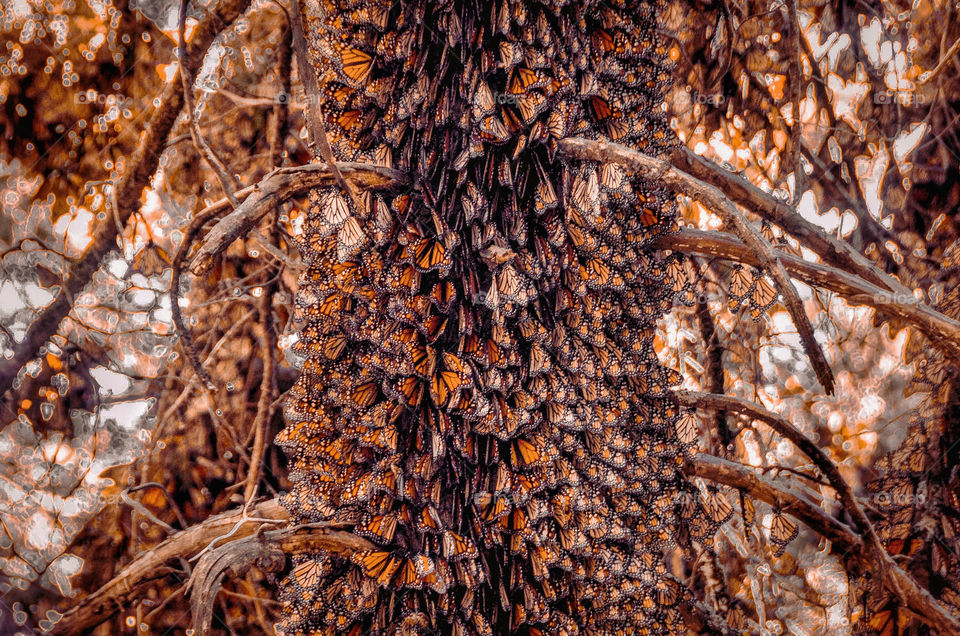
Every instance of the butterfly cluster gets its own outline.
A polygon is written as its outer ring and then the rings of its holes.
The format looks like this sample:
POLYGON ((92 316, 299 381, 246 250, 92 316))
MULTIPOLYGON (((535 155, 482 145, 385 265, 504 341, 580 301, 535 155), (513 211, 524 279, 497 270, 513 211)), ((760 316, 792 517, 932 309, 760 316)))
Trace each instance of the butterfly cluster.
MULTIPOLYGON (((926 582, 936 599, 954 614, 960 612, 960 520, 956 512, 960 507, 960 479, 956 467, 960 458, 960 431, 957 426, 960 414, 960 370, 937 349, 928 348, 907 391, 924 396, 912 414, 906 437, 897 448, 876 462, 881 475, 867 484, 873 506, 882 516, 876 524, 876 531, 884 546, 896 559, 909 564, 913 575, 926 582)), ((877 579, 862 581, 865 592, 862 599, 864 618, 857 625, 856 634, 890 636, 911 632, 914 621, 911 611, 901 608, 900 601, 877 579)), ((946 291, 936 308, 948 316, 960 319, 960 242, 956 242, 944 251, 938 278, 946 291)))
POLYGON ((378 547, 338 560, 321 555, 298 556, 282 590, 284 634, 655 634, 683 632, 679 606, 688 593, 666 570, 662 554, 674 545, 684 519, 694 520, 692 534, 706 536, 713 524, 700 506, 679 474, 685 446, 676 429, 680 413, 669 390, 681 378, 658 362, 653 346, 655 322, 674 300, 670 259, 652 249, 651 240, 674 227, 675 197, 661 186, 629 176, 617 165, 567 161, 557 156, 557 140, 570 136, 611 140, 657 155, 675 144, 662 111, 662 93, 669 81, 653 2, 459 2, 322 0, 308 4, 304 22, 330 141, 338 160, 373 162, 411 174, 411 188, 395 195, 362 193, 357 199, 335 187, 314 191, 300 246, 310 268, 302 275, 296 306, 303 327, 295 350, 302 359, 302 375, 287 397, 286 427, 276 440, 290 455, 292 488, 283 501, 295 520, 344 522, 378 547))

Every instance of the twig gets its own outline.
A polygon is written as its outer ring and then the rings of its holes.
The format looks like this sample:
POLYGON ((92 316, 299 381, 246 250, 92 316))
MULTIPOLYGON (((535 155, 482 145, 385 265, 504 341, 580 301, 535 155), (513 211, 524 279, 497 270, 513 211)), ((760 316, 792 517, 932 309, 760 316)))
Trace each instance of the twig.
POLYGON ((263 366, 262 377, 256 415, 252 427, 254 431, 254 440, 244 490, 244 501, 250 501, 254 496, 260 476, 261 467, 266 448, 266 439, 270 423, 274 412, 273 405, 276 387, 275 374, 277 339, 273 323, 273 299, 275 287, 275 276, 274 281, 263 285, 259 306, 260 320, 257 328, 263 366))
POLYGON ((792 318, 804 347, 818 378, 827 394, 834 393, 834 380, 832 371, 820 346, 815 339, 813 327, 805 313, 802 302, 777 254, 758 230, 750 224, 732 201, 725 196, 721 190, 676 168, 664 160, 640 153, 619 144, 575 138, 567 138, 559 142, 561 151, 569 156, 582 159, 617 163, 648 179, 657 180, 702 203, 720 215, 727 225, 732 228, 746 245, 756 253, 759 263, 773 278, 782 294, 785 305, 792 318))
MULTIPOLYGON (((820 470, 841 497, 841 502, 846 506, 852 505, 859 508, 848 485, 834 462, 813 442, 786 420, 755 403, 737 397, 712 393, 704 393, 678 390, 675 394, 680 404, 693 408, 701 408, 717 412, 725 412, 743 415, 763 422, 798 447, 820 470)), ((867 526, 861 526, 859 530, 864 531, 867 526)))
MULTIPOLYGON (((887 318, 895 318, 916 326, 939 348, 954 360, 960 360, 960 323, 933 309, 912 295, 902 296, 880 288, 848 272, 824 265, 810 262, 781 252, 778 257, 792 275, 809 285, 830 290, 846 298, 850 303, 870 306, 887 318)), ((656 244, 661 248, 687 253, 722 258, 756 266, 759 262, 757 256, 735 237, 725 233, 685 229, 658 238, 656 244)))
POLYGON ((862 540, 855 531, 826 512, 803 494, 785 489, 772 481, 763 477, 750 467, 710 455, 701 453, 684 465, 684 472, 689 476, 696 476, 745 491, 753 498, 785 510, 798 519, 832 542, 835 550, 842 552, 857 550, 862 546, 862 540))
MULTIPOLYGON (((262 288, 259 307, 260 319, 258 326, 263 370, 256 415, 253 423, 254 439, 244 490, 244 501, 249 502, 255 496, 266 449, 266 438, 274 411, 273 404, 277 389, 275 373, 276 363, 277 338, 273 322, 273 299, 276 288, 276 278, 267 271, 267 281, 262 288)), ((269 153, 271 165, 277 167, 283 160, 283 147, 288 111, 285 103, 277 103, 273 110, 268 132, 269 153)), ((282 37, 279 53, 280 63, 281 90, 289 94, 290 82, 291 52, 289 43, 291 30, 288 26, 282 37)), ((271 235, 274 241, 278 238, 277 223, 279 207, 274 209, 271 225, 271 235)), ((275 249, 271 241, 256 233, 264 247, 271 250, 275 249)))
POLYGON ((125 492, 131 493, 150 488, 156 488, 162 492, 168 505, 176 516, 182 530, 187 527, 187 523, 180 507, 164 486, 157 482, 146 482, 125 489, 125 492))
MULTIPOLYGON (((184 67, 180 74, 180 78, 182 82, 187 122, 194 146, 200 155, 204 157, 219 179, 224 192, 235 208, 238 204, 233 192, 237 189, 235 179, 228 175, 224 164, 203 137, 194 111, 193 92, 194 78, 190 69, 184 67)), ((188 4, 190 0, 181 0, 178 22, 178 56, 180 64, 183 65, 183 60, 185 37, 185 24, 188 4)))
MULTIPOLYGON (((798 202, 804 190, 804 183, 806 176, 802 163, 802 151, 803 141, 800 108, 803 93, 802 70, 802 57, 800 41, 803 37, 801 32, 797 0, 786 0, 789 23, 789 45, 793 50, 793 63, 791 67, 791 78, 794 88, 792 122, 795 185, 794 192, 794 205, 798 202)), ((811 66, 814 60, 810 60, 811 66)))
POLYGON ((938 76, 957 53, 960 49, 960 38, 958 38, 942 58, 934 69, 928 73, 926 73, 917 83, 917 87, 922 86, 928 83, 938 76))
POLYGON ((838 495, 841 503, 856 525, 871 559, 862 559, 884 582, 889 591, 893 593, 923 621, 943 633, 960 633, 960 621, 926 591, 906 572, 899 567, 883 547, 873 525, 865 515, 851 488, 840 472, 836 464, 816 445, 785 419, 752 402, 731 396, 680 391, 676 394, 681 404, 737 413, 762 421, 800 448, 822 472, 838 495))
MULTIPOLYGON (((723 355, 724 349, 720 341, 715 323, 711 314, 706 300, 698 297, 695 311, 698 321, 702 343, 706 349, 705 353, 706 359, 704 373, 708 389, 714 393, 723 393, 725 374, 723 366, 723 355)), ((718 410, 715 414, 714 426, 718 433, 721 445, 720 455, 725 456, 728 451, 727 447, 732 441, 726 415, 722 410, 718 410)))
MULTIPOLYGON (((13 343, 14 355, 0 366, 0 393, 10 389, 19 371, 57 330, 61 321, 68 315, 72 307, 71 299, 77 297, 96 272, 105 256, 116 248, 117 230, 110 221, 98 225, 84 254, 70 269, 67 279, 56 299, 44 309, 39 318, 35 320, 19 343, 13 343)), ((125 225, 130 216, 139 208, 141 193, 156 170, 165 140, 174 124, 183 104, 183 92, 181 81, 173 81, 167 85, 152 116, 145 133, 129 161, 129 167, 116 187, 117 216, 121 224, 125 225)), ((183 67, 193 72, 199 67, 207 49, 220 31, 230 25, 249 5, 249 0, 223 0, 211 15, 201 21, 197 27, 191 44, 187 46, 183 67)))
POLYGON ((183 265, 195 237, 200 228, 221 210, 208 206, 193 218, 184 235, 172 262, 172 273, 169 294, 172 320, 179 336, 180 345, 199 380, 202 388, 206 391, 216 390, 216 386, 204 367, 196 350, 191 333, 184 321, 179 303, 180 295, 180 282, 183 271, 183 265))

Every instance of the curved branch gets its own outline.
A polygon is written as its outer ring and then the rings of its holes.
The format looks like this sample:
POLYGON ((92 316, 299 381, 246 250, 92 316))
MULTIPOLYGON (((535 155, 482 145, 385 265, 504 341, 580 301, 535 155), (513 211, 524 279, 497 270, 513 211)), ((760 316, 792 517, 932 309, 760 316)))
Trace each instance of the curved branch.
MULTIPOLYGON (((142 192, 157 168, 165 141, 183 105, 183 88, 181 82, 176 79, 167 85, 144 133, 129 162, 129 166, 116 187, 116 223, 102 223, 95 229, 92 240, 83 255, 71 266, 66 282, 55 300, 43 310, 27 331, 23 339, 14 345, 14 355, 0 366, 0 394, 10 389, 20 369, 34 357, 47 340, 56 333, 61 322, 70 312, 73 302, 95 273, 106 255, 116 248, 119 231, 139 207, 142 192)), ((207 50, 217 35, 243 13, 249 5, 250 0, 225 0, 197 26, 186 52, 184 66, 192 74, 200 67, 207 50)))
MULTIPOLYGON (((916 326, 937 346, 954 360, 960 360, 960 323, 933 309, 910 294, 900 295, 880 288, 848 272, 824 265, 810 262, 785 253, 781 253, 777 256, 790 274, 809 285, 830 290, 842 296, 852 304, 870 306, 883 316, 901 320, 916 326)), ((659 237, 656 242, 660 248, 730 260, 752 265, 760 264, 757 256, 735 237, 720 232, 684 229, 659 237)))
MULTIPOLYGON (((336 173, 329 167, 320 163, 275 170, 258 183, 242 190, 237 193, 238 198, 246 197, 238 208, 218 222, 205 238, 204 242, 191 262, 190 271, 199 276, 212 266, 215 258, 235 240, 251 230, 264 215, 290 198, 316 187, 334 185, 337 181, 336 173)), ((372 164, 344 162, 337 164, 338 173, 361 189, 379 190, 397 188, 409 182, 404 173, 372 164)), ((206 208, 220 210, 224 209, 230 204, 225 198, 206 208)))
POLYGON ((927 591, 918 584, 911 575, 899 567, 882 545, 873 525, 866 516, 847 481, 843 478, 836 464, 816 445, 785 419, 752 402, 731 396, 680 391, 677 396, 681 404, 738 413, 765 423, 799 447, 823 473, 837 493, 841 503, 858 528, 864 547, 869 558, 861 558, 862 563, 882 580, 889 591, 895 595, 922 620, 942 633, 960 633, 960 621, 954 616, 927 591))
POLYGON ((721 189, 731 200, 781 227, 818 255, 827 263, 846 270, 876 285, 898 293, 910 293, 902 284, 864 256, 847 242, 838 239, 804 218, 790 205, 777 199, 739 175, 726 170, 714 163, 703 158, 685 147, 673 153, 673 161, 686 169, 693 175, 721 189))
POLYGON ((618 163, 627 169, 648 179, 661 182, 702 203, 718 214, 724 221, 756 255, 760 264, 774 280, 783 297, 784 303, 793 321, 814 370, 826 393, 834 394, 834 379, 832 371, 820 346, 815 339, 813 327, 806 314, 797 291, 783 267, 778 251, 773 249, 756 227, 749 223, 733 202, 719 189, 680 170, 664 160, 647 155, 615 143, 574 138, 568 138, 558 142, 561 152, 574 158, 618 163))
POLYGON ((202 635, 209 634, 213 613, 213 602, 224 578, 228 573, 238 578, 256 563, 278 566, 277 570, 282 570, 286 556, 306 552, 324 552, 347 558, 356 551, 375 549, 375 544, 350 532, 334 530, 313 524, 262 532, 229 543, 217 548, 200 559, 189 580, 194 631, 202 635))
POLYGON ((765 423, 776 432, 790 441, 802 451, 820 470, 840 497, 841 503, 845 505, 862 533, 872 526, 864 515, 850 487, 835 464, 823 450, 785 419, 755 403, 741 398, 722 394, 685 391, 677 391, 675 394, 680 404, 689 407, 743 415, 765 423))
POLYGON ((253 517, 237 526, 243 519, 243 510, 233 511, 207 519, 202 523, 175 534, 133 561, 105 585, 65 613, 50 633, 55 635, 72 636, 88 633, 91 628, 107 620, 135 597, 147 584, 168 574, 170 570, 163 568, 164 564, 173 559, 192 556, 200 552, 213 542, 236 529, 229 539, 234 540, 252 535, 264 524, 263 519, 281 521, 288 520, 288 515, 275 498, 254 506, 252 511, 253 517))

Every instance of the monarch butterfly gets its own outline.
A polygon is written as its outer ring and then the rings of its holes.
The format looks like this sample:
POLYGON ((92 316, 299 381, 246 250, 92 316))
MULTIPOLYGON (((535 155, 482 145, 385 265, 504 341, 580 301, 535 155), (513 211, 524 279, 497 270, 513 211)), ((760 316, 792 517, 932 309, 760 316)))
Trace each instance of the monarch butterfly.
POLYGON ((579 175, 575 178, 571 193, 572 199, 577 208, 590 218, 594 218, 595 214, 598 210, 600 193, 599 186, 599 181, 595 170, 590 172, 586 179, 579 175))
POLYGON ((626 137, 634 133, 635 119, 631 118, 617 117, 612 117, 607 119, 604 123, 607 134, 613 141, 621 142, 626 137))
POLYGON ((469 378, 460 359, 448 352, 443 352, 443 359, 445 370, 433 374, 430 386, 430 395, 436 406, 445 407, 453 394, 465 387, 469 378))
POLYGON ((747 297, 752 291, 754 280, 744 268, 742 265, 737 265, 732 269, 729 290, 730 296, 737 301, 741 301, 747 297))
POLYGON ((528 467, 546 464, 552 459, 546 446, 545 440, 534 437, 529 440, 520 438, 513 440, 510 446, 510 457, 512 465, 523 468, 528 467))
POLYGON ((293 578, 300 587, 310 589, 316 587, 319 583, 330 571, 330 565, 328 560, 324 557, 318 557, 316 558, 310 558, 293 569, 292 574, 293 578))
POLYGON ((354 109, 350 110, 345 110, 338 113, 335 118, 336 125, 346 134, 350 134, 353 129, 360 129, 363 125, 363 113, 359 110, 354 109))
POLYGON ((361 567, 364 575, 376 581, 379 586, 384 587, 390 584, 394 576, 405 560, 388 551, 364 550, 353 553, 350 558, 351 562, 361 567))
POLYGON ((778 295, 777 291, 771 283, 764 276, 756 280, 754 288, 751 294, 751 305, 755 307, 754 317, 756 318, 770 308, 777 301, 778 295))
POLYGON ((504 40, 500 45, 500 63, 503 68, 510 69, 523 60, 523 53, 521 48, 517 43, 504 40))
POLYGON ((708 516, 714 524, 720 525, 726 522, 733 514, 733 508, 724 493, 711 486, 701 500, 702 505, 708 516))
MULTIPOLYGON (((504 143, 510 139, 511 135, 504 123, 500 118, 494 115, 490 115, 483 118, 478 126, 479 140, 494 143, 504 143)), ((483 152, 482 144, 478 150, 478 154, 483 152)), ((455 162, 454 168, 456 169, 456 164, 460 162, 455 162)))
POLYGON ((368 79, 373 67, 373 57, 363 51, 344 45, 335 45, 336 56, 335 61, 340 72, 350 85, 355 86, 360 86, 368 79))
POLYGON ((681 444, 693 444, 698 439, 700 431, 699 426, 699 419, 694 411, 686 411, 675 423, 678 439, 681 444))
POLYGON ((334 228, 339 229, 350 217, 350 208, 345 198, 335 191, 332 191, 322 198, 320 203, 324 222, 334 228))
POLYGON ((415 377, 407 377, 402 379, 397 383, 396 388, 397 393, 407 407, 412 408, 419 406, 422 398, 424 387, 422 382, 415 377))
POLYGON ((368 242, 368 238, 354 217, 349 216, 337 233, 337 250, 338 260, 341 262, 347 261, 368 242))
POLYGON ((782 556, 788 543, 798 536, 799 532, 799 526, 794 520, 784 515, 780 510, 775 511, 771 521, 770 534, 770 541, 776 545, 775 556, 782 556))
POLYGON ((531 282, 517 272, 513 265, 508 264, 501 267, 496 274, 495 279, 497 294, 507 300, 513 301, 522 304, 526 304, 534 294, 531 282))
POLYGON ((413 371, 419 377, 426 380, 433 376, 436 362, 436 356, 435 351, 431 346, 418 344, 414 346, 411 353, 413 364, 413 371))
POLYGON ((468 539, 454 532, 445 531, 443 535, 443 552, 444 558, 451 560, 456 560, 472 558, 476 558, 478 555, 477 547, 468 539))
POLYGON ((548 108, 549 103, 545 97, 538 93, 529 93, 519 97, 517 101, 517 106, 519 109, 521 117, 524 123, 529 124, 548 108))
POLYGON ((546 373, 550 371, 552 367, 552 361, 549 355, 545 349, 536 343, 531 346, 529 353, 529 376, 533 377, 542 373, 546 373))
POLYGON ((392 541, 397 527, 397 517, 395 513, 388 514, 366 515, 355 527, 356 533, 381 543, 385 544, 392 541))
POLYGON ((379 394, 379 385, 375 382, 371 381, 360 385, 353 389, 350 398, 353 405, 357 408, 365 408, 371 406, 376 400, 379 394))
POLYGON ((407 263, 395 263, 384 273, 381 288, 387 292, 413 292, 419 289, 421 279, 420 272, 411 265, 407 263))
POLYGON ((448 258, 447 253, 447 248, 440 238, 434 237, 432 238, 422 238, 416 241, 412 246, 412 262, 417 269, 422 272, 427 272, 439 269, 447 269, 451 263, 448 258))
POLYGON ((351 17, 352 21, 358 24, 368 23, 382 30, 386 29, 389 24, 390 14, 390 9, 389 5, 367 5, 351 13, 351 17))
POLYGON ((452 305, 457 300, 457 292, 452 282, 448 281, 443 281, 435 284, 431 292, 431 298, 438 310, 442 313, 448 313, 452 305))

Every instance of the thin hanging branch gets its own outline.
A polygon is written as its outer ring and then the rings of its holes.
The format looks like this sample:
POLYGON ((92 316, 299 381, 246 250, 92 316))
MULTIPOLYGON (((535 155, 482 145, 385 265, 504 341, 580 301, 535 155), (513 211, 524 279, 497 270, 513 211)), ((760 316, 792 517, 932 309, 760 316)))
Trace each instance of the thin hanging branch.
POLYGON ((296 56, 299 76, 305 90, 307 106, 306 112, 310 137, 313 147, 317 149, 327 166, 332 170, 338 184, 347 193, 354 204, 357 213, 364 213, 361 201, 355 190, 340 172, 327 136, 320 107, 320 91, 316 76, 312 66, 309 62, 307 46, 302 27, 302 13, 299 0, 292 0, 294 14, 291 20, 293 48, 296 56))
POLYGON ((805 313, 802 302, 775 250, 768 243, 757 228, 752 225, 721 190, 680 170, 664 160, 652 157, 615 143, 573 138, 567 138, 559 142, 561 152, 571 157, 582 159, 616 163, 648 179, 661 182, 705 205, 720 216, 725 222, 757 256, 759 263, 772 277, 783 297, 784 303, 796 327, 805 351, 820 382, 827 394, 834 394, 834 379, 832 371, 820 346, 815 339, 813 327, 805 313))
POLYGON ((221 210, 212 206, 208 206, 194 217, 184 233, 180 244, 171 264, 172 271, 170 288, 168 293, 170 301, 171 317, 179 337, 180 345, 190 365, 205 392, 215 390, 216 386, 201 361, 190 331, 184 320, 180 305, 180 283, 183 272, 183 266, 195 237, 203 225, 215 217, 221 210))
MULTIPOLYGON (((263 368, 256 414, 251 428, 254 436, 250 462, 245 480, 244 493, 244 502, 249 502, 254 498, 262 471, 262 465, 267 449, 267 435, 275 410, 274 400, 277 392, 276 371, 276 355, 278 344, 273 315, 274 296, 277 290, 277 282, 272 269, 266 272, 258 309, 259 317, 256 334, 260 341, 260 349, 263 368)), ((273 110, 268 130, 269 158, 271 167, 277 167, 282 163, 284 137, 287 127, 288 108, 285 101, 279 100, 273 110)), ((290 41, 291 31, 289 24, 282 37, 278 52, 282 94, 289 94, 290 88, 291 54, 290 41)), ((260 238, 264 245, 272 247, 279 237, 278 222, 280 207, 276 207, 270 215, 270 238, 260 238)))
POLYGON ((235 208, 238 204, 233 192, 237 189, 236 179, 227 174, 226 167, 217 154, 204 138, 194 111, 193 89, 194 81, 193 71, 184 63, 185 51, 185 25, 189 0, 181 0, 178 22, 178 59, 181 66, 180 80, 183 86, 184 103, 188 126, 193 143, 197 151, 207 162, 217 175, 225 194, 235 208))
MULTIPOLYGON (((166 85, 144 134, 130 159, 127 169, 116 187, 116 224, 112 221, 98 224, 94 231, 92 240, 81 258, 70 267, 68 276, 56 299, 41 312, 39 317, 33 322, 22 340, 13 346, 14 354, 0 365, 0 394, 10 389, 20 369, 36 356, 41 347, 55 334, 61 322, 71 311, 73 301, 91 279, 108 253, 116 248, 119 231, 117 225, 124 227, 132 214, 139 209, 141 194, 156 170, 167 137, 174 124, 183 105, 183 91, 181 82, 177 79, 166 85)), ((194 73, 199 67, 206 51, 218 34, 234 22, 249 7, 249 0, 224 0, 197 26, 191 44, 187 45, 183 67, 194 73)))

